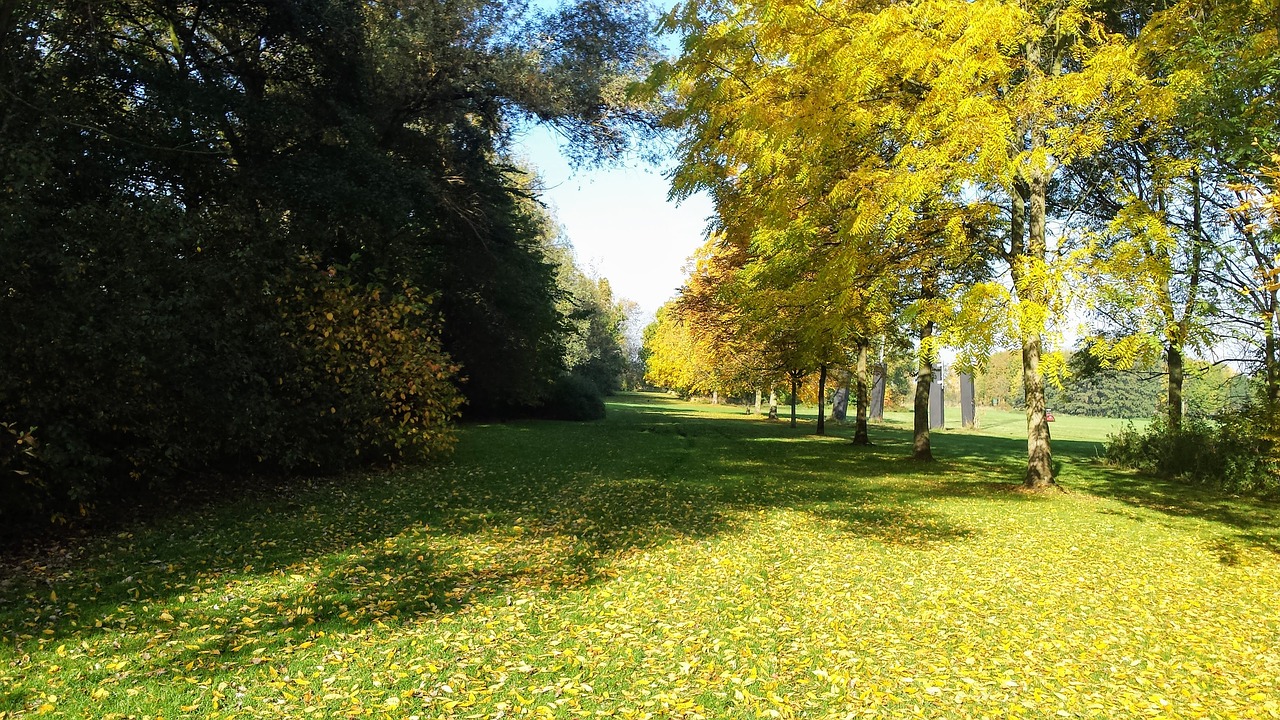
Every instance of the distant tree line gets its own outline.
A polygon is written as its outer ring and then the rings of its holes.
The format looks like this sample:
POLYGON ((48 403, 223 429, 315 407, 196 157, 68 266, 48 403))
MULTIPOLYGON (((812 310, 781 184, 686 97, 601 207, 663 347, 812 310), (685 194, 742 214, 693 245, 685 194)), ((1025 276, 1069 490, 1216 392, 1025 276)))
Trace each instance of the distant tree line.
POLYGON ((648 19, 641 4, 585 0, 542 11, 504 0, 356 2, 352 0, 39 2, 3 0, 0 4, 0 445, 0 527, 87 511, 102 496, 136 494, 171 480, 214 472, 331 472, 361 464, 430 458, 450 448, 457 415, 593 414, 620 372, 621 310, 606 286, 578 272, 537 195, 537 181, 512 163, 505 150, 517 122, 542 122, 557 129, 584 163, 619 155, 643 129, 647 111, 627 101, 626 87, 652 60, 648 19))

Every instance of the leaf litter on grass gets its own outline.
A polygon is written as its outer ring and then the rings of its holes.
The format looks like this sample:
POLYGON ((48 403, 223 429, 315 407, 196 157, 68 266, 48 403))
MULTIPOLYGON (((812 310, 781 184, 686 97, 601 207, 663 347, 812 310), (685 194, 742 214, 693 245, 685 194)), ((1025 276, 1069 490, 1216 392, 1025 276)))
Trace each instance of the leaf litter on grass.
MULTIPOLYGON (((897 461, 900 448, 855 449, 837 442, 755 443, 749 438, 800 438, 803 431, 735 418, 700 416, 696 407, 644 401, 599 425, 540 423, 468 428, 453 464, 319 486, 285 502, 266 498, 101 538, 64 555, 25 558, 0 587, 0 717, 617 717, 621 718, 820 717, 1280 717, 1280 564, 1274 554, 1234 542, 1245 562, 1226 563, 1221 543, 1231 532, 1209 519, 1171 515, 1078 491, 1049 499, 1008 494, 991 466, 953 460, 934 470, 897 461), (675 422, 685 434, 642 432, 657 422, 675 422)), ((939 456, 968 438, 939 436, 939 456)), ((1075 462, 1070 473, 1105 472, 1075 462)))

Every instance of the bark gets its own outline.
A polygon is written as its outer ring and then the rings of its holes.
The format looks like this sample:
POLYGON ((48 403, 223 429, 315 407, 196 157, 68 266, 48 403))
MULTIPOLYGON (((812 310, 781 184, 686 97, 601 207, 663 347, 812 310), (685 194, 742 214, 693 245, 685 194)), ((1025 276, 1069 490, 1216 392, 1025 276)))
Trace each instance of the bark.
MULTIPOLYGON (((1042 329, 1038 327, 1022 327, 1023 382, 1027 422, 1028 458, 1024 487, 1037 490, 1049 487, 1054 483, 1048 422, 1046 420, 1044 382, 1040 368, 1042 348, 1042 329)), ((1025 186, 1025 207, 1027 218, 1025 256, 1014 261, 1014 279, 1020 302, 1047 306, 1050 299, 1048 290, 1037 277, 1026 283, 1026 277, 1018 278, 1019 263, 1028 263, 1039 273, 1047 260, 1046 207, 1049 170, 1032 162, 1024 185, 1016 189, 1014 204, 1014 224, 1011 228, 1020 246, 1022 236, 1021 219, 1018 212, 1019 196, 1025 186)), ((1050 71, 1056 73, 1059 65, 1051 37, 1029 41, 1026 48, 1027 62, 1032 78, 1028 82, 1043 82, 1043 78, 1036 79, 1037 69, 1042 67, 1042 43, 1048 43, 1052 57, 1048 58, 1050 71)), ((1043 125, 1030 127, 1030 148, 1033 158, 1047 146, 1047 131, 1043 125)))
POLYGON ((1268 317, 1264 325, 1264 355, 1266 390, 1266 397, 1270 409, 1275 409, 1280 401, 1280 367, 1277 360, 1277 345, 1272 318, 1268 317))
POLYGON ((817 426, 816 431, 816 435, 825 435, 825 395, 827 371, 825 364, 820 366, 819 371, 818 398, 817 426))
POLYGON ((1182 424, 1183 408, 1184 359, 1180 348, 1171 342, 1167 347, 1167 368, 1168 372, 1167 395, 1167 419, 1170 430, 1179 430, 1182 424))
POLYGON ((762 395, 761 390, 757 389, 755 390, 754 405, 754 414, 758 415, 760 414, 761 406, 762 395))
POLYGON ((1183 391, 1185 376, 1183 351, 1190 332, 1191 322, 1198 298, 1204 246, 1201 188, 1199 173, 1193 172, 1191 178, 1193 194, 1192 245, 1187 296, 1183 305, 1181 318, 1177 320, 1175 334, 1169 338, 1166 355, 1168 375, 1167 386, 1167 420, 1171 430, 1181 429, 1183 414, 1183 391))
MULTIPOLYGON (((1049 429, 1046 417, 1044 380, 1040 368, 1042 348, 1042 336, 1039 328, 1024 328, 1022 349, 1024 392, 1028 432, 1028 464, 1023 486, 1032 489, 1042 489, 1054 484, 1049 429)), ((1045 219, 1048 179, 1044 170, 1034 169, 1029 180, 1028 229, 1027 254, 1038 263, 1043 264, 1047 253, 1045 219)), ((1022 301, 1048 305, 1049 298, 1043 289, 1023 288, 1029 296, 1022 301)), ((1043 145, 1042 133, 1035 132, 1033 145, 1043 145)))
POLYGON ((870 445, 868 429, 868 409, 869 391, 867 374, 869 349, 866 344, 859 344, 858 349, 856 375, 855 381, 856 387, 856 414, 854 444, 863 445, 870 445))
POLYGON ((713 391, 711 399, 711 405, 718 405, 718 392, 713 391))
POLYGON ((768 419, 776 421, 778 418, 778 403, 775 391, 771 388, 769 395, 769 404, 768 419))
POLYGON ((933 329, 933 322, 927 322, 922 328, 920 334, 921 345, 914 402, 914 427, 913 458, 922 461, 933 461, 930 442, 929 415, 929 399, 933 376, 933 366, 931 354, 927 348, 933 329))
POLYGON ((796 374, 792 372, 791 377, 790 412, 790 427, 793 428, 797 427, 797 413, 796 409, 797 405, 798 379, 796 374))
POLYGON ((1037 332, 1024 337, 1022 350, 1024 394, 1028 427, 1028 468, 1024 484, 1027 488, 1042 489, 1053 484, 1049 428, 1046 420, 1044 382, 1040 369, 1041 337, 1037 332))

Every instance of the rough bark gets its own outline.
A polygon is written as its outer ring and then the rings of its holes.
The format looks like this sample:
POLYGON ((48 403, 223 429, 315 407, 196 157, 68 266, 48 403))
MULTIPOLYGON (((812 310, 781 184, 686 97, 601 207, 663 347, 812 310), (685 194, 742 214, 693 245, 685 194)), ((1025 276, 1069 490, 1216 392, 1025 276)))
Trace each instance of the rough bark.
POLYGON ((1167 379, 1167 420, 1171 430, 1181 429, 1183 414, 1183 390, 1185 378, 1184 361, 1184 347, 1190 332, 1192 319, 1198 301, 1202 267, 1204 243, 1201 188, 1199 172, 1192 172, 1191 179, 1193 195, 1192 200, 1192 244, 1190 265, 1188 269, 1188 290, 1181 312, 1181 318, 1169 318, 1176 321, 1174 333, 1168 339, 1166 357, 1168 374, 1167 379))
POLYGON ((1274 324, 1269 317, 1264 324, 1264 354, 1266 393, 1267 400, 1272 409, 1276 408, 1280 400, 1280 364, 1277 360, 1277 342, 1274 331, 1274 324))
MULTIPOLYGON (((1040 327, 1024 328, 1022 348, 1024 392, 1028 432, 1028 463, 1024 484, 1029 489, 1044 489, 1054 484, 1049 429, 1046 417, 1044 380, 1040 368, 1042 349, 1042 337, 1040 327)), ((1045 220, 1048 178, 1044 170, 1034 169, 1029 179, 1028 228, 1027 252, 1029 257, 1042 266, 1045 261, 1047 253, 1045 220)), ((1049 298, 1045 290, 1037 286, 1033 289, 1024 286, 1024 290, 1029 296, 1022 301, 1048 306, 1049 298)), ((1042 132, 1034 132, 1033 146, 1043 146, 1042 132)))
POLYGON ((919 366, 914 401, 914 425, 913 458, 922 461, 933 461, 930 442, 929 415, 929 400, 933 377, 933 361, 928 347, 933 329, 933 322, 928 322, 921 328, 920 335, 921 348, 919 354, 919 366))
POLYGON ((825 396, 827 372, 825 364, 820 366, 819 373, 817 418, 816 435, 825 435, 825 396))
POLYGON ((1180 430, 1182 423, 1183 413, 1184 359, 1180 348, 1171 342, 1166 349, 1166 359, 1168 375, 1167 390, 1167 419, 1170 430, 1180 430))
POLYGON ((792 372, 791 377, 790 410, 790 427, 793 428, 797 427, 797 404, 798 378, 796 374, 792 372))
POLYGON ((1026 335, 1022 346, 1024 395, 1028 427, 1028 467, 1024 485, 1033 489, 1043 489, 1053 484, 1049 429, 1046 417, 1044 382, 1040 369, 1041 336, 1037 333, 1026 335))
POLYGON ((869 349, 866 344, 859 344, 857 348, 857 363, 855 383, 856 387, 856 411, 855 432, 853 440, 854 444, 863 445, 870 445, 868 426, 868 410, 869 390, 867 373, 869 349))

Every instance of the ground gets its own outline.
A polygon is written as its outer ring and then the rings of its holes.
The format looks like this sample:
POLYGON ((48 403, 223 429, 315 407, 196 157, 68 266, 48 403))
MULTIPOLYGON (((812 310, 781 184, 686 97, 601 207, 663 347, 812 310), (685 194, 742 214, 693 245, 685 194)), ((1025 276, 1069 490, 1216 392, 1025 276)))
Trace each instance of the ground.
POLYGON ((466 427, 455 459, 445 465, 309 482, 288 493, 270 490, 7 560, 0 584, 0 718, 30 717, 621 717, 1280 717, 1280 511, 1274 503, 1236 498, 1109 469, 1098 460, 1106 424, 1059 415, 1053 429, 1062 493, 1018 493, 1025 447, 1014 415, 984 414, 982 430, 936 432, 934 465, 912 463, 901 417, 872 428, 873 448, 852 446, 849 427, 833 426, 827 438, 744 414, 741 408, 692 405, 652 395, 632 395, 610 404, 610 419, 595 424, 535 422, 466 427))

